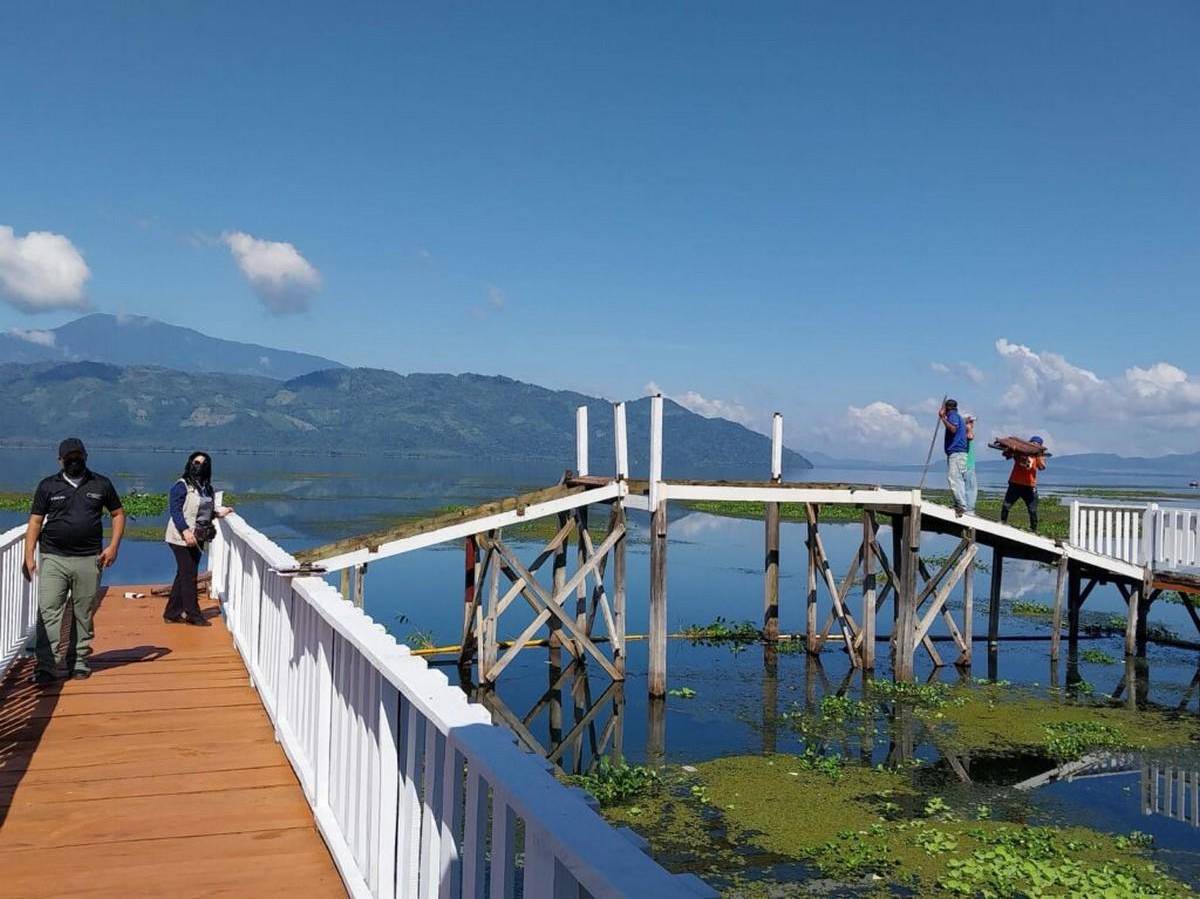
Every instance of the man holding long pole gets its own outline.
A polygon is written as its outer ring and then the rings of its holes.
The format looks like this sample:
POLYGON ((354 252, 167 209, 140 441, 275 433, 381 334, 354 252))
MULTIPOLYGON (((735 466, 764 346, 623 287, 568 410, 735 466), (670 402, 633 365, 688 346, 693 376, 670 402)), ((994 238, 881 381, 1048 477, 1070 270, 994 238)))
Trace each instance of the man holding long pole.
POLYGON ((957 400, 947 398, 939 411, 939 418, 945 430, 944 437, 944 449, 947 457, 948 469, 948 482, 952 495, 956 514, 961 515, 968 507, 966 496, 966 479, 968 455, 968 438, 967 429, 958 411, 957 400))

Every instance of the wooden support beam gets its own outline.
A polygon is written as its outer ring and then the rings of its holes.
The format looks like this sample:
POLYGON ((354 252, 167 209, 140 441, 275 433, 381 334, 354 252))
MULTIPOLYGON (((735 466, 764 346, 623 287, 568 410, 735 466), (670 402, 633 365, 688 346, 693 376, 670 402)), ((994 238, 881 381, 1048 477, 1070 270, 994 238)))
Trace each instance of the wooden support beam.
MULTIPOLYGON (((667 603, 667 503, 664 499, 654 507, 651 517, 650 556, 649 657, 648 682, 649 695, 652 699, 666 697, 667 603)), ((653 725, 654 716, 652 711, 651 720, 653 725)))
POLYGON ((367 562, 354 567, 354 581, 353 594, 355 607, 361 609, 365 609, 365 576, 367 569, 367 562))
POLYGON ((778 640, 779 628, 779 561, 780 539, 780 507, 778 503, 766 503, 765 509, 764 609, 762 630, 764 639, 772 641, 778 640))
POLYGON ((817 629, 817 592, 816 569, 817 563, 814 536, 817 517, 816 507, 810 505, 806 507, 807 529, 806 543, 807 553, 806 588, 806 633, 807 651, 811 654, 818 654, 821 650, 821 639, 817 629))
POLYGON ((1052 662, 1057 662, 1060 652, 1062 616, 1063 604, 1069 578, 1069 556, 1064 552, 1059 561, 1057 568, 1057 575, 1051 624, 1051 634, 1050 657, 1052 662))
POLYGON ((895 678, 900 681, 912 681, 915 674, 915 623, 917 590, 916 586, 920 555, 921 531, 919 492, 915 490, 913 505, 903 514, 902 537, 903 553, 900 563, 900 585, 896 601, 898 608, 894 671, 895 678))
POLYGON ((1003 575, 1004 557, 1002 550, 997 546, 993 550, 989 605, 988 648, 989 654, 998 651, 998 644, 1001 596, 1003 575))
POLYGON ((626 646, 626 601, 627 595, 626 570, 627 527, 625 510, 623 504, 619 502, 613 507, 617 515, 616 524, 621 528, 621 535, 613 549, 613 580, 614 594, 613 625, 614 633, 610 634, 614 641, 614 664, 621 676, 625 676, 627 655, 626 646))
POLYGON ((874 565, 875 554, 874 550, 876 527, 874 513, 869 510, 863 510, 863 541, 860 551, 863 575, 862 597, 861 658, 862 667, 868 671, 874 670, 875 663, 876 605, 876 587, 874 565))
POLYGON ((948 576, 941 576, 953 562, 948 559, 938 577, 930 581, 930 583, 940 582, 930 606, 920 621, 914 642, 923 641, 936 618, 941 612, 953 589, 965 572, 974 562, 975 546, 964 541, 961 545, 965 549, 957 557, 948 576))
POLYGON ((493 683, 499 674, 532 637, 535 632, 552 617, 557 617, 562 627, 578 646, 595 658, 602 668, 614 679, 620 679, 620 675, 605 655, 562 607, 568 597, 608 552, 623 532, 618 530, 610 533, 593 557, 567 580, 561 593, 552 596, 547 594, 542 586, 504 543, 498 540, 493 544, 505 564, 507 575, 525 579, 540 610, 534 620, 510 646, 503 656, 482 677, 493 683))
POLYGON ((1068 589, 1067 593, 1068 613, 1068 638, 1071 652, 1074 656, 1078 641, 1080 620, 1080 611, 1082 603, 1081 594, 1081 571, 1079 566, 1068 567, 1068 589))
MULTIPOLYGON (((963 574, 963 613, 962 646, 960 654, 955 664, 961 668, 970 669, 972 662, 973 645, 974 597, 974 582, 975 566, 974 562, 963 574)), ((973 548, 977 559, 978 551, 978 545, 976 541, 976 533, 974 529, 968 529, 965 538, 969 545, 973 548)))
MULTIPOLYGON (((841 592, 830 567, 817 522, 813 506, 805 505, 806 516, 810 531, 810 538, 815 559, 819 566, 820 573, 830 594, 833 605, 833 609, 838 621, 845 646, 853 667, 860 667, 859 656, 854 644, 858 629, 852 617, 846 609, 842 601, 841 592)), ((821 650, 818 643, 817 651, 821 650)))
MULTIPOLYGON (((587 506, 573 510, 579 534, 577 541, 577 568, 581 568, 587 563, 587 551, 583 534, 588 531, 589 521, 589 515, 587 506)), ((576 625, 580 631, 590 637, 591 633, 590 625, 587 614, 587 589, 586 578, 580 580, 576 588, 576 625)), ((576 648, 582 650, 577 641, 576 648)))

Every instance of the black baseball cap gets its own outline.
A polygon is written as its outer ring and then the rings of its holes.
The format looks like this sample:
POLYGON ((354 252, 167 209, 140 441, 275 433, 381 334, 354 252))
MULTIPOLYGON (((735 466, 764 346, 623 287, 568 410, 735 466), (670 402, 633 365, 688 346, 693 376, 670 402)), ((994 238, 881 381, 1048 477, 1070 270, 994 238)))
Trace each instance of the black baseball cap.
POLYGON ((64 458, 71 453, 79 453, 87 456, 86 449, 82 441, 76 437, 71 437, 64 440, 59 444, 58 455, 60 459, 64 458))
POLYGON ((945 404, 945 408, 950 409, 957 409, 958 405, 957 401, 954 399, 946 399, 945 404))

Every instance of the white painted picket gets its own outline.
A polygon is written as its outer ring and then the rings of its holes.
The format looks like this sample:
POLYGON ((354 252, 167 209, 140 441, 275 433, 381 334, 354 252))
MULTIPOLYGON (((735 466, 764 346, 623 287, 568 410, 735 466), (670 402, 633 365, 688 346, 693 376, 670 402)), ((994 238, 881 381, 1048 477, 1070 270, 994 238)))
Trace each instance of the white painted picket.
POLYGON ((275 571, 294 567, 296 561, 237 515, 221 519, 210 556, 213 592, 219 597, 233 636, 350 893, 355 896, 483 899, 654 896, 659 899, 716 895, 693 876, 670 875, 624 835, 609 826, 576 791, 565 787, 547 771, 545 762, 519 750, 509 732, 493 725, 485 708, 468 702, 465 695, 322 580, 314 577, 285 578, 275 571))
POLYGON ((1156 570, 1167 571, 1200 566, 1200 510, 1170 506, 1162 507, 1154 503, 1142 505, 1131 504, 1087 503, 1075 501, 1071 505, 1069 542, 1079 548, 1139 565, 1147 565, 1156 570))
POLYGON ((1069 541, 1072 545, 1088 551, 1135 564, 1144 564, 1147 560, 1143 539, 1147 505, 1088 503, 1073 500, 1070 512, 1069 541))
POLYGON ((9 667, 21 653, 32 634, 36 619, 36 604, 37 574, 31 582, 26 581, 22 572, 26 526, 22 525, 0 534, 0 680, 2 680, 9 667))

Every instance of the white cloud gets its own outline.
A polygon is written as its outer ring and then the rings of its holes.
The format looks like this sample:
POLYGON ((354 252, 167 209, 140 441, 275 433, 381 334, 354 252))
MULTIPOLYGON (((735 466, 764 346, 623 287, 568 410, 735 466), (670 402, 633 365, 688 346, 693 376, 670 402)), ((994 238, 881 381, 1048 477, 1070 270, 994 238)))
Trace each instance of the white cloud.
POLYGON ((1026 419, 1033 412, 1043 417, 1069 422, 1105 421, 1139 421, 1169 428, 1200 427, 1200 383, 1183 370, 1168 362, 1158 362, 1146 368, 1131 367, 1116 378, 1106 379, 1071 363, 1063 356, 1050 352, 1036 352, 1028 347, 1001 339, 996 342, 996 350, 1008 365, 1012 381, 1000 399, 1000 408, 1009 413, 1019 413, 1026 419))
POLYGON ((66 236, 37 230, 19 238, 11 227, 0 225, 0 297, 24 312, 36 313, 60 309, 86 310, 89 306, 84 293, 84 286, 91 273, 81 253, 66 236))
POLYGON ((230 250, 240 270, 268 311, 274 314, 288 314, 304 312, 309 308, 311 298, 321 287, 321 275, 291 243, 265 240, 238 231, 224 233, 221 240, 230 250))
POLYGON ((10 336, 43 347, 54 347, 56 344, 56 336, 55 332, 46 330, 24 329, 14 328, 6 331, 5 333, 10 336))
POLYGON ((935 361, 930 363, 930 369, 935 373, 945 376, 951 376, 967 380, 974 385, 979 385, 984 382, 985 376, 982 370, 968 362, 962 361, 947 364, 935 361))
POLYGON ((865 447, 880 449, 911 446, 927 439, 931 430, 921 425, 913 415, 903 412, 891 404, 883 401, 876 401, 862 407, 849 406, 839 429, 843 438, 865 447))
POLYGON ((505 309, 507 302, 506 294, 499 288, 493 285, 488 288, 487 294, 489 306, 498 311, 505 309))
MULTIPOLYGON (((750 410, 739 402, 706 397, 692 389, 681 394, 673 394, 668 397, 690 411, 708 418, 723 418, 757 430, 765 417, 750 410)), ((652 380, 643 387, 644 392, 649 395, 660 394, 669 395, 652 380)))

